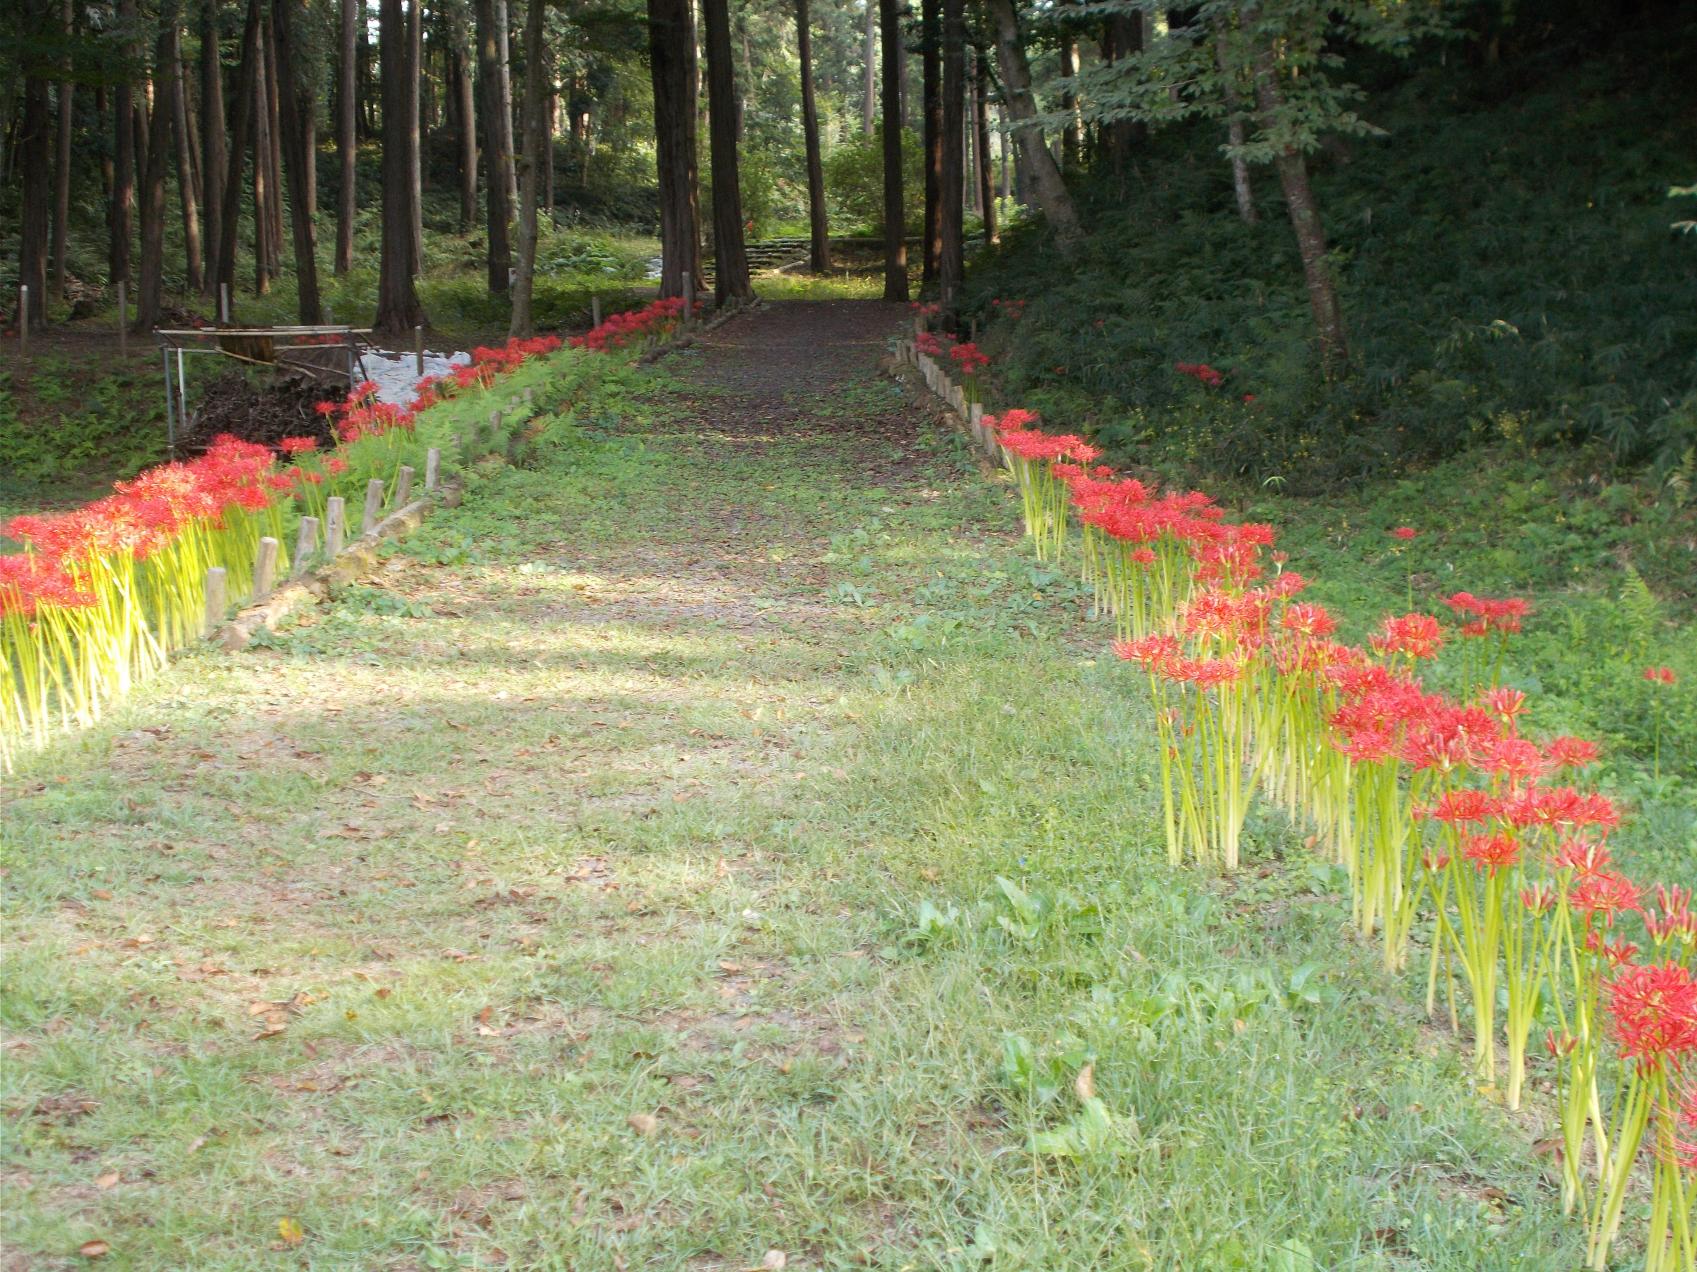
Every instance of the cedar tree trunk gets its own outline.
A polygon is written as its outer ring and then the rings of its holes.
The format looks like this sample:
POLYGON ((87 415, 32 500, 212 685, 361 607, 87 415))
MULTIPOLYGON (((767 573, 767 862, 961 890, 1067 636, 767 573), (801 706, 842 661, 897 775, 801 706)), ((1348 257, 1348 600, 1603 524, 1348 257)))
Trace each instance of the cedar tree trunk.
POLYGON ((745 242, 738 170, 736 123, 736 97, 727 0, 703 0, 710 111, 710 140, 715 248, 715 301, 719 305, 753 299, 745 242))

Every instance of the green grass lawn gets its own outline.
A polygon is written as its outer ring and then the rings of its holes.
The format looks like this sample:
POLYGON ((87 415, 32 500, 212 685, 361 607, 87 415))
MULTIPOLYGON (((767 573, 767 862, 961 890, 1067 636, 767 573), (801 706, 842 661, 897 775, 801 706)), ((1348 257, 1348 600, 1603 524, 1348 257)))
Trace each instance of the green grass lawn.
POLYGON ((1420 1019, 1416 997, 1352 940, 1338 881, 1275 816, 1251 820, 1252 865, 1227 882, 1165 868, 1143 680, 1113 661, 1071 578, 1036 563, 1017 534, 1015 499, 878 373, 876 344, 810 347, 817 373, 799 379, 750 368, 809 335, 793 308, 744 318, 656 369, 605 377, 541 433, 525 466, 482 469, 461 508, 436 514, 375 576, 255 650, 189 656, 97 729, 64 741, 10 780, 5 810, 4 1233, 10 1267, 76 1267, 83 1242, 108 1242, 112 1267, 699 1269, 791 1268, 1512 1269, 1577 1266, 1581 1231, 1560 1215, 1534 1113, 1513 1119, 1468 1091, 1464 1045, 1420 1019))

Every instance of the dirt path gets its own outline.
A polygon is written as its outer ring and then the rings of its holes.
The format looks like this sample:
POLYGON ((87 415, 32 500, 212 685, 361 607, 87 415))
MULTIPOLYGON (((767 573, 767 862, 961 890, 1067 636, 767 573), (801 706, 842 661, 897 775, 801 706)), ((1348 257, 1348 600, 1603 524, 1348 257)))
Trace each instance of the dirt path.
POLYGON ((1323 949, 1342 980, 1372 981, 1372 959, 1336 947, 1337 903, 1301 879, 1256 878, 1241 896, 1159 870, 1147 722, 1121 671, 1095 658, 1072 581, 1031 561, 1016 538, 1010 501, 878 368, 905 310, 865 302, 766 307, 656 367, 603 384, 528 468, 500 469, 360 586, 261 649, 190 657, 101 728, 62 744, 13 781, 4 810, 4 1269, 83 1267, 79 1246, 105 1242, 103 1265, 130 1268, 571 1269, 1266 1267, 1286 1237, 1338 1268, 1395 1237, 1434 1268, 1558 1266, 1569 1251, 1548 1207, 1485 1215, 1469 1180, 1516 1193, 1538 1187, 1501 1128, 1459 1111, 1444 1060, 1416 1060, 1414 1024, 1375 1002, 1313 1017, 1279 999, 1287 968, 1323 949), (1088 1055, 1109 1121, 1076 1130, 1075 1075, 1088 1055), (1073 1158, 1031 1151, 1042 1129, 1081 1136, 1073 1158))

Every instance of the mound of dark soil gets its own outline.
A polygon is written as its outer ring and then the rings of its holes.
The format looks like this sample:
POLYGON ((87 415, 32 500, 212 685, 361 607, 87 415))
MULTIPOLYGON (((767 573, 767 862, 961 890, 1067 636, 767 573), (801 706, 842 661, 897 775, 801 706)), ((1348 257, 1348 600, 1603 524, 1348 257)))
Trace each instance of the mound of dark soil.
POLYGON ((282 377, 269 384, 256 384, 243 372, 232 371, 191 392, 189 424, 185 435, 178 437, 178 455, 196 455, 204 452, 218 434, 231 434, 243 440, 275 447, 284 437, 314 437, 327 450, 337 440, 329 421, 315 409, 321 401, 339 401, 347 391, 341 386, 313 382, 302 377, 282 377))

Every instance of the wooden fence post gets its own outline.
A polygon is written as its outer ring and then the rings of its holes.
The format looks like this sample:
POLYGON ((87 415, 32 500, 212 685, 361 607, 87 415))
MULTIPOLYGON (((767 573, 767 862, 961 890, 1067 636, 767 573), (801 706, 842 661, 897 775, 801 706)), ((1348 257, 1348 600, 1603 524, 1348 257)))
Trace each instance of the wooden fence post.
POLYGON ((123 358, 127 353, 127 286, 125 281, 121 280, 117 283, 118 324, 118 340, 120 357, 123 358))
POLYGON ((226 326, 230 325, 231 318, 230 292, 228 283, 220 283, 220 299, 219 304, 220 324, 226 326))
POLYGON ((294 555, 291 564, 291 578, 297 578, 304 574, 310 557, 317 547, 319 524, 317 517, 303 516, 299 524, 294 555))
POLYGON ((415 325, 414 332, 414 340, 416 371, 417 375, 422 378, 424 374, 424 342, 422 325, 415 325))
POLYGON ((396 490, 394 503, 397 508, 405 507, 409 501, 414 474, 414 469, 408 465, 403 465, 398 468, 396 490))
POLYGON ((362 535, 370 533, 377 524, 382 506, 385 483, 381 478, 373 478, 368 481, 362 516, 362 535))
POLYGON ((602 322, 602 313, 601 300, 599 295, 592 295, 591 300, 591 312, 592 328, 599 327, 602 322))
POLYGON ((345 530, 345 501, 343 497, 333 496, 328 499, 326 507, 325 550, 327 558, 332 560, 339 555, 342 549, 345 530))
POLYGON ((439 476, 440 452, 439 448, 430 448, 427 452, 425 470, 425 490, 432 493, 437 488, 439 476))
POLYGON ((19 290, 20 296, 19 321, 19 359, 28 358, 28 343, 30 320, 30 297, 28 285, 21 285, 19 290))
POLYGON ((273 589, 279 546, 278 540, 271 536, 264 536, 260 540, 255 563, 251 598, 256 600, 267 596, 273 589))
POLYGON ((224 621, 227 610, 227 575, 225 567, 216 566, 208 569, 205 584, 204 635, 209 638, 224 621))

